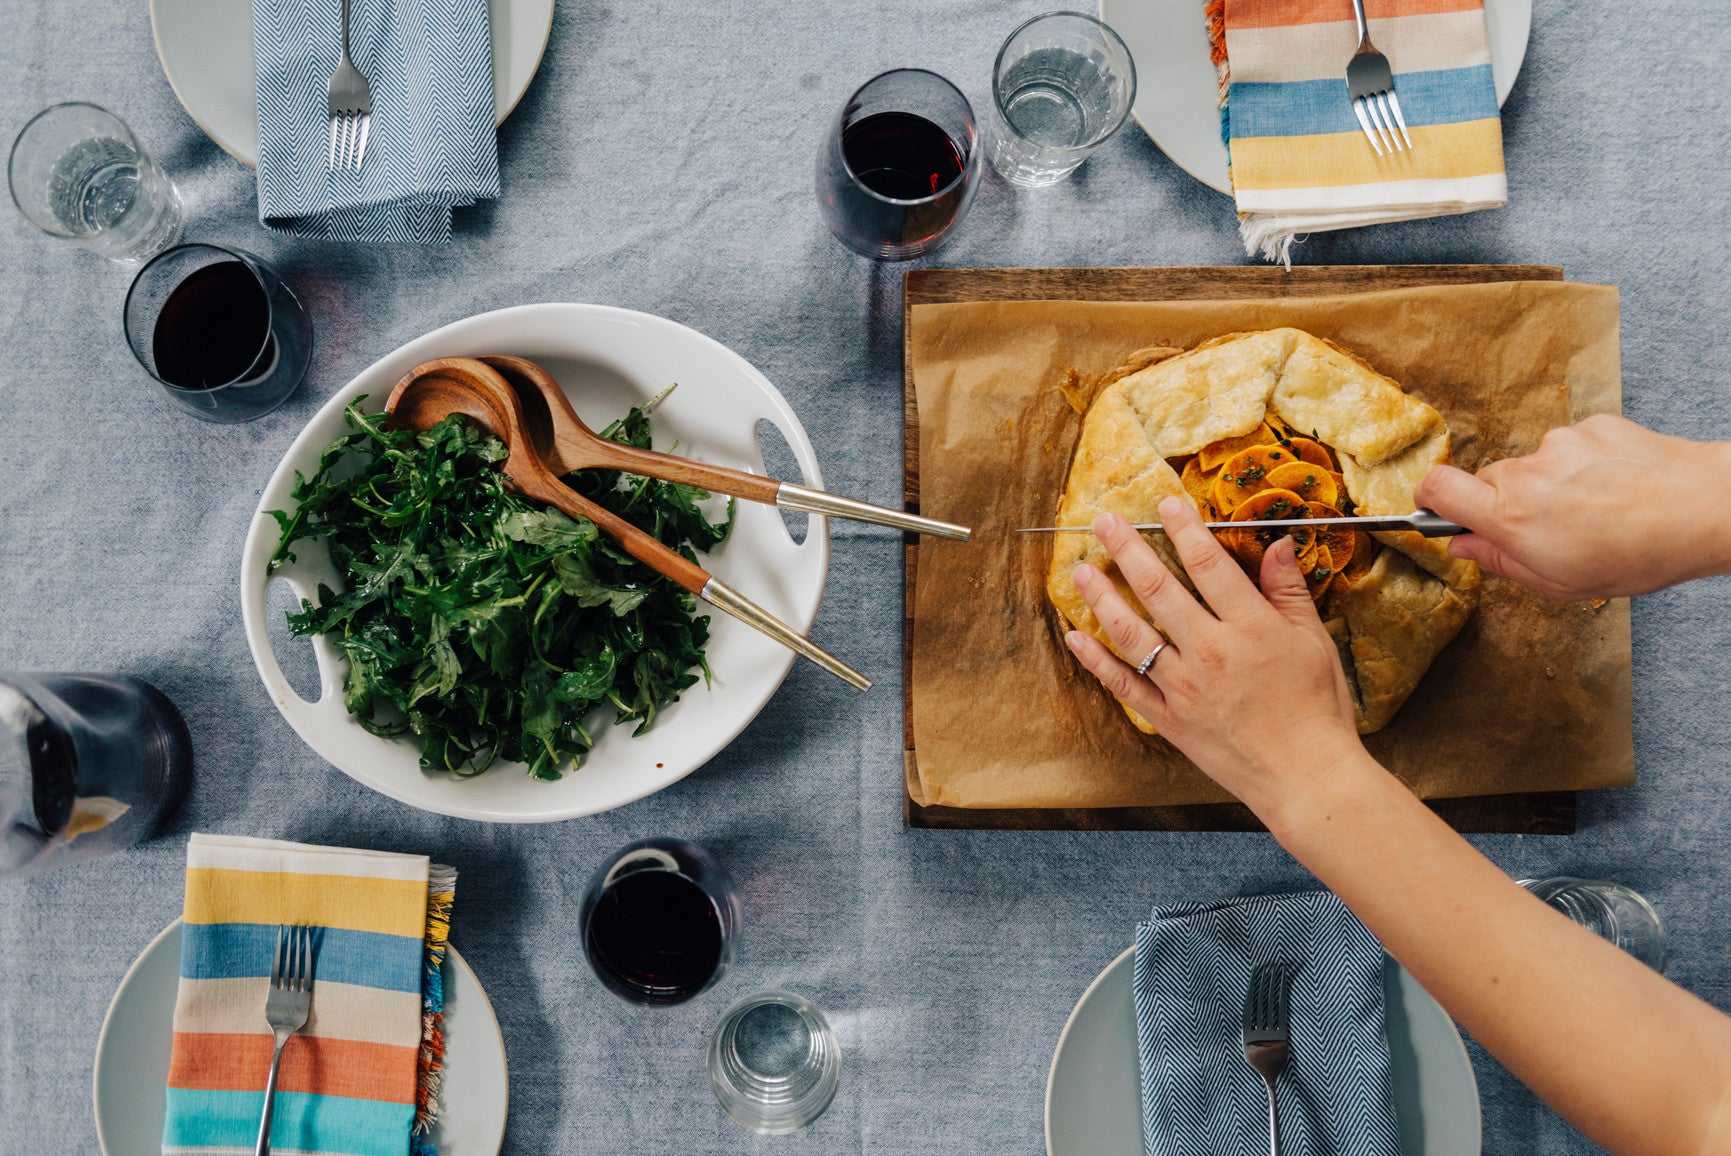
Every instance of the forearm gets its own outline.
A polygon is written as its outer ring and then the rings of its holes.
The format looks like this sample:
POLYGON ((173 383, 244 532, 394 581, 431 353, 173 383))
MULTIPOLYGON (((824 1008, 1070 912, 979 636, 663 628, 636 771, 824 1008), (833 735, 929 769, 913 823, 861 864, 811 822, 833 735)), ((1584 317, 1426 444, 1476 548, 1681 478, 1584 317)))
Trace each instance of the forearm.
POLYGON ((1396 958, 1506 1067, 1588 1136, 1620 1156, 1723 1152, 1731 1143, 1731 1020, 1537 900, 1471 847, 1354 744, 1312 788, 1282 804, 1258 807, 1281 843, 1345 902, 1396 958))

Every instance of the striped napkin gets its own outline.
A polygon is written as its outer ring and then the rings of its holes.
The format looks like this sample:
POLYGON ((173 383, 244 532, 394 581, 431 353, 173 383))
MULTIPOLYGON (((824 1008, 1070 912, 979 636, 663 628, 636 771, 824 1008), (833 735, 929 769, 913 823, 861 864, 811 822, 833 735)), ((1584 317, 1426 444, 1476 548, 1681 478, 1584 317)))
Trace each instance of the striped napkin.
POLYGON ((1290 247, 1295 235, 1501 207, 1507 200, 1501 129, 1482 0, 1364 0, 1372 38, 1395 72, 1395 89, 1412 137, 1413 150, 1376 156, 1353 113, 1344 70, 1359 42, 1351 0, 1209 0, 1207 16, 1221 87, 1223 134, 1229 146, 1233 187, 1247 252, 1290 264, 1290 247))
POLYGON ((439 981, 456 873, 421 856, 322 847, 267 840, 194 834, 189 845, 180 978, 167 1095, 163 1156, 245 1156, 254 1150, 273 1042, 264 1011, 278 928, 285 923, 314 926, 314 983, 309 1025, 287 1041, 281 1065, 270 1141, 278 1155, 329 1153, 350 1156, 434 1156, 424 1136, 435 1120, 443 1051, 443 991, 439 981))
POLYGON ((1391 1097, 1389 1049, 1385 1033, 1382 976, 1385 956, 1380 944, 1331 893, 1318 891, 1156 909, 1136 930, 1133 981, 1142 1082, 1144 1141, 1148 1156, 1260 1156, 1268 1152, 1266 1091, 1261 1079, 1242 1058, 1242 1011, 1252 971, 1265 962, 1283 962, 1296 969, 1291 992, 1291 1062, 1278 1081, 1283 1146, 1288 1152, 1354 1156, 1399 1156, 1399 1138, 1391 1097))
POLYGON ((328 172, 327 80, 340 62, 340 0, 252 0, 260 153, 257 174, 260 220, 267 226, 302 237, 341 241, 443 243, 450 240, 452 208, 500 196, 487 0, 352 0, 351 47, 354 62, 371 84, 373 110, 368 147, 361 171, 328 172))

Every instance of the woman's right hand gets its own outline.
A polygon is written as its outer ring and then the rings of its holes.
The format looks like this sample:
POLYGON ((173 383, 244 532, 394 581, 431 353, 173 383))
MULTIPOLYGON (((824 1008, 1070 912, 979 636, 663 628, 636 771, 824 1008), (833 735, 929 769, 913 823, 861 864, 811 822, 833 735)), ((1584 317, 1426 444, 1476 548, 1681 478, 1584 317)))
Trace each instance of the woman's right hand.
POLYGON ((1658 434, 1620 417, 1596 414, 1573 426, 1549 431, 1534 454, 1490 463, 1475 475, 1450 466, 1435 466, 1416 489, 1415 503, 1469 528, 1471 533, 1450 539, 1450 552, 1555 598, 1576 600, 1648 593, 1694 577, 1731 572, 1731 444, 1697 442, 1658 434))

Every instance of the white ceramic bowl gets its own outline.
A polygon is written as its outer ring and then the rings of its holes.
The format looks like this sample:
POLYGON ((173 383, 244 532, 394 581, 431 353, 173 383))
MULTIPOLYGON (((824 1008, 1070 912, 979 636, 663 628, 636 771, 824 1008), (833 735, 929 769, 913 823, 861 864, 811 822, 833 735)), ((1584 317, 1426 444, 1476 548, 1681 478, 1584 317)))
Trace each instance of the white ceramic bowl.
MULTIPOLYGON (((361 783, 412 806, 449 815, 493 822, 544 822, 597 813, 629 803, 677 781, 703 764, 740 732, 769 701, 792 664, 793 654, 746 626, 708 607, 712 635, 706 651, 715 681, 688 689, 640 739, 601 713, 596 745, 583 767, 554 784, 530 779, 519 764, 498 764, 479 777, 463 780, 420 770, 418 740, 372 736, 347 715, 340 691, 346 663, 323 638, 312 639, 321 685, 316 701, 304 701, 287 681, 272 648, 267 612, 268 562, 280 536, 271 509, 289 509, 297 472, 311 475, 323 449, 345 431, 343 408, 364 394, 367 409, 380 409, 393 384, 414 365, 436 357, 512 354, 538 361, 563 384, 584 421, 598 429, 675 381, 679 386, 653 413, 655 445, 664 449, 677 440, 681 455, 763 473, 757 423, 769 421, 787 442, 808 486, 821 488, 822 480, 811 444, 786 400, 762 374, 728 348, 680 324, 644 313, 595 305, 543 304, 505 309, 461 320, 408 343, 367 368, 327 403, 295 440, 266 486, 244 544, 240 598, 248 642, 267 691, 291 726, 317 753, 361 783)), ((828 562, 827 524, 813 516, 803 543, 794 543, 775 508, 741 501, 730 538, 701 560, 709 570, 801 631, 809 630, 821 600, 828 562)), ((303 541, 294 549, 298 560, 277 571, 298 598, 312 598, 319 582, 337 583, 321 545, 303 541)))

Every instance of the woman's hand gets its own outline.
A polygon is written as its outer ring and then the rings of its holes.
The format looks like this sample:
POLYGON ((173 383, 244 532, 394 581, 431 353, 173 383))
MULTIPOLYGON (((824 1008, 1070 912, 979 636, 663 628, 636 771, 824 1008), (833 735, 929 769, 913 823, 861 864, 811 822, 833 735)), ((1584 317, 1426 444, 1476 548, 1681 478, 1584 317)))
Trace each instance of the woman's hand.
MULTIPOLYGON (((1091 635, 1071 631, 1066 641, 1083 665, 1214 779, 1261 815, 1304 787, 1306 780, 1362 746, 1356 734, 1352 701, 1335 646, 1323 626, 1295 561, 1292 539, 1282 539, 1264 554, 1260 593, 1187 502, 1172 497, 1160 505, 1160 515, 1179 558, 1207 605, 1200 604, 1121 516, 1104 514, 1092 525, 1138 599, 1159 624, 1169 643, 1143 677, 1091 635)), ((1105 574, 1086 564, 1073 571, 1073 581, 1121 653, 1139 661, 1162 641, 1161 633, 1131 609, 1105 574)))
POLYGON ((1494 462, 1473 475, 1450 466, 1436 466, 1418 485, 1415 502, 1473 531, 1450 540, 1450 552, 1553 597, 1574 600, 1646 593, 1692 578, 1731 571, 1731 446, 1659 435, 1621 417, 1598 415, 1546 434, 1537 453, 1494 462))

